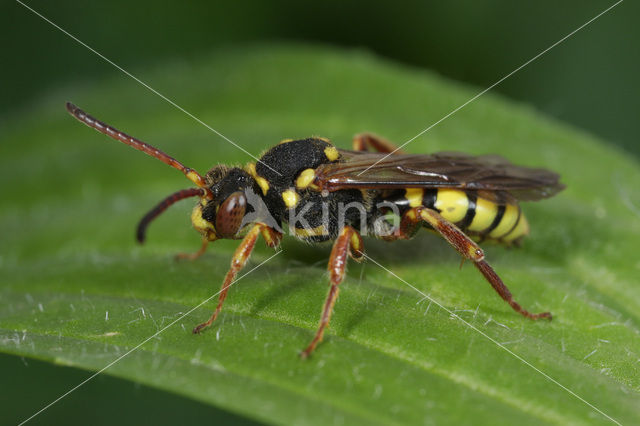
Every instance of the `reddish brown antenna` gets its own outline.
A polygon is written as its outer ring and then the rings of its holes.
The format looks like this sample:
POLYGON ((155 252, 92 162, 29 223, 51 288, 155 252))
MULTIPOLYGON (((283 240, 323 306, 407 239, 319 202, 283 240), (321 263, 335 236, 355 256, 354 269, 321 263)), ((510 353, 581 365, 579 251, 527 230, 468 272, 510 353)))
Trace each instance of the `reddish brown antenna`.
POLYGON ((203 177, 196 171, 185 166, 177 160, 158 149, 146 143, 128 135, 105 123, 91 116, 70 102, 66 102, 66 107, 69 113, 78 120, 88 126, 114 139, 131 146, 136 149, 156 158, 172 167, 177 169, 184 173, 187 178, 204 190, 203 196, 212 199, 213 197, 203 177))
POLYGON ((171 205, 181 200, 196 196, 204 196, 205 190, 201 188, 191 188, 187 189, 184 189, 170 195, 163 200, 144 216, 138 224, 136 236, 139 243, 143 243, 145 240, 146 229, 151 222, 171 205))

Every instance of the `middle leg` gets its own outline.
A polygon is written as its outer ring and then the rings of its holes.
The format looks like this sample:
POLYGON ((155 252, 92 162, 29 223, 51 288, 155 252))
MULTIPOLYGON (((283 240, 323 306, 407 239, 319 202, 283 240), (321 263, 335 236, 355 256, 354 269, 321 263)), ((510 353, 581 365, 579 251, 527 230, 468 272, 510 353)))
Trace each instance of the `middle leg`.
POLYGON ((350 255, 355 260, 362 260, 363 256, 363 250, 361 237, 353 227, 345 226, 333 246, 328 266, 330 277, 330 289, 323 310, 319 326, 313 339, 304 351, 300 354, 302 358, 307 358, 314 350, 317 345, 323 338, 324 331, 328 327, 335 302, 338 296, 339 289, 338 288, 344 277, 346 270, 347 257, 350 255))

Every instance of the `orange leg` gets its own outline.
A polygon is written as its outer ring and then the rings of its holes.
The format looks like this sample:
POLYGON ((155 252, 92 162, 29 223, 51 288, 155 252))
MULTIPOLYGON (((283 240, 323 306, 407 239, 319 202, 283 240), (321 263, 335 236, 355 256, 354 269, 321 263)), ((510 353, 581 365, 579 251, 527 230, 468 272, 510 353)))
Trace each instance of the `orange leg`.
POLYGON ((270 240, 275 242, 278 235, 282 235, 274 231, 273 232, 265 231, 265 229, 269 229, 265 224, 255 224, 242 241, 236 250, 232 259, 230 269, 225 277, 219 297, 218 305, 209 320, 197 326, 193 329, 193 333, 197 334, 203 329, 209 326, 215 321, 221 310, 229 288, 237 274, 245 265, 249 258, 255 246, 258 236, 267 234, 273 238, 270 240))
POLYGON ((428 223, 463 256, 463 260, 471 260, 476 267, 499 295, 505 301, 516 311, 522 315, 531 319, 552 318, 551 313, 545 312, 533 314, 526 310, 518 303, 514 300, 510 291, 490 265, 484 259, 484 253, 482 249, 456 226, 442 217, 437 211, 423 207, 417 207, 410 210, 405 214, 405 218, 410 222, 412 221, 416 222, 421 221, 428 223))
POLYGON ((268 247, 274 248, 278 247, 282 238, 282 234, 267 226, 263 225, 261 229, 261 234, 266 243, 268 247))
POLYGON ((397 147, 389 141, 371 133, 363 133, 355 136, 353 140, 353 149, 356 151, 368 151, 369 146, 378 152, 385 153, 403 154, 404 152, 400 150, 396 151, 397 147))
POLYGON ((193 253, 179 253, 175 256, 176 260, 188 260, 192 261, 197 259, 204 254, 207 248, 209 242, 209 238, 203 238, 202 240, 202 244, 200 248, 197 252, 193 253))
POLYGON ((343 228, 341 233, 334 243, 330 257, 328 267, 330 275, 330 289, 326 300, 324 306, 320 323, 314 338, 304 351, 300 354, 302 358, 307 358, 322 340, 325 329, 328 327, 335 302, 337 299, 339 290, 338 287, 344 277, 346 269, 347 257, 350 253, 354 259, 362 259, 363 246, 360 236, 355 229, 347 226, 343 228))

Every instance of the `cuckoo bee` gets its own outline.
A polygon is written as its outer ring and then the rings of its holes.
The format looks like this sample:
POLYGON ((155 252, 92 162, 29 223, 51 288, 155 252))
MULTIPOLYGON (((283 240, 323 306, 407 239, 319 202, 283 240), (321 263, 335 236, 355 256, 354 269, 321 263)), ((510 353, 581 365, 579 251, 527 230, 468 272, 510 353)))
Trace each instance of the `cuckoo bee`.
POLYGON ((471 261, 499 295, 517 312, 530 319, 552 318, 549 312, 531 313, 514 300, 509 290, 491 266, 486 262, 484 253, 477 242, 489 240, 509 246, 518 244, 529 232, 529 225, 517 202, 538 200, 552 196, 564 188, 557 174, 546 170, 516 166, 501 157, 492 155, 478 156, 449 152, 426 155, 406 154, 396 150, 390 142, 371 134, 357 135, 353 141, 353 150, 338 149, 325 138, 316 137, 283 141, 265 152, 258 161, 242 168, 216 165, 203 176, 163 152, 92 117, 68 102, 67 110, 76 119, 102 133, 148 154, 181 171, 197 187, 182 190, 168 196, 144 216, 137 227, 137 239, 142 244, 148 224, 176 201, 192 197, 199 197, 191 215, 192 226, 202 235, 202 246, 195 254, 178 256, 194 260, 203 254, 209 242, 219 239, 241 239, 223 283, 216 309, 208 320, 193 329, 193 333, 199 333, 214 322, 220 313, 229 288, 236 275, 245 265, 259 237, 263 238, 268 246, 277 248, 283 235, 282 225, 286 224, 294 237, 309 243, 334 241, 328 264, 330 286, 316 334, 301 354, 305 358, 314 351, 328 325, 345 271, 348 257, 361 262, 365 256, 362 235, 369 235, 389 241, 412 238, 421 227, 431 230, 445 239, 466 260, 471 261), (361 208, 343 208, 355 205, 361 208))

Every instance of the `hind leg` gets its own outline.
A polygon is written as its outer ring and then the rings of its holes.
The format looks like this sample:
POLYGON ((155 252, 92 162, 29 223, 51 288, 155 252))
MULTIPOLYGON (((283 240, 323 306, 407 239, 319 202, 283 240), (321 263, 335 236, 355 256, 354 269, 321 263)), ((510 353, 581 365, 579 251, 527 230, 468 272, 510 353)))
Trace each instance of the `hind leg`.
POLYGON ((368 151, 369 147, 380 153, 386 153, 403 154, 404 152, 398 149, 394 144, 387 140, 371 133, 363 133, 356 135, 353 139, 353 150, 358 151, 368 151))
POLYGON ((405 226, 421 222, 428 223, 436 231, 452 246, 463 256, 463 260, 470 260, 492 286, 502 299, 506 302, 517 312, 526 317, 534 320, 543 318, 550 319, 553 317, 550 312, 534 313, 530 313, 514 300, 510 291, 490 265, 484 259, 485 257, 482 249, 456 226, 442 217, 437 211, 424 207, 417 207, 408 211, 403 219, 405 226))

